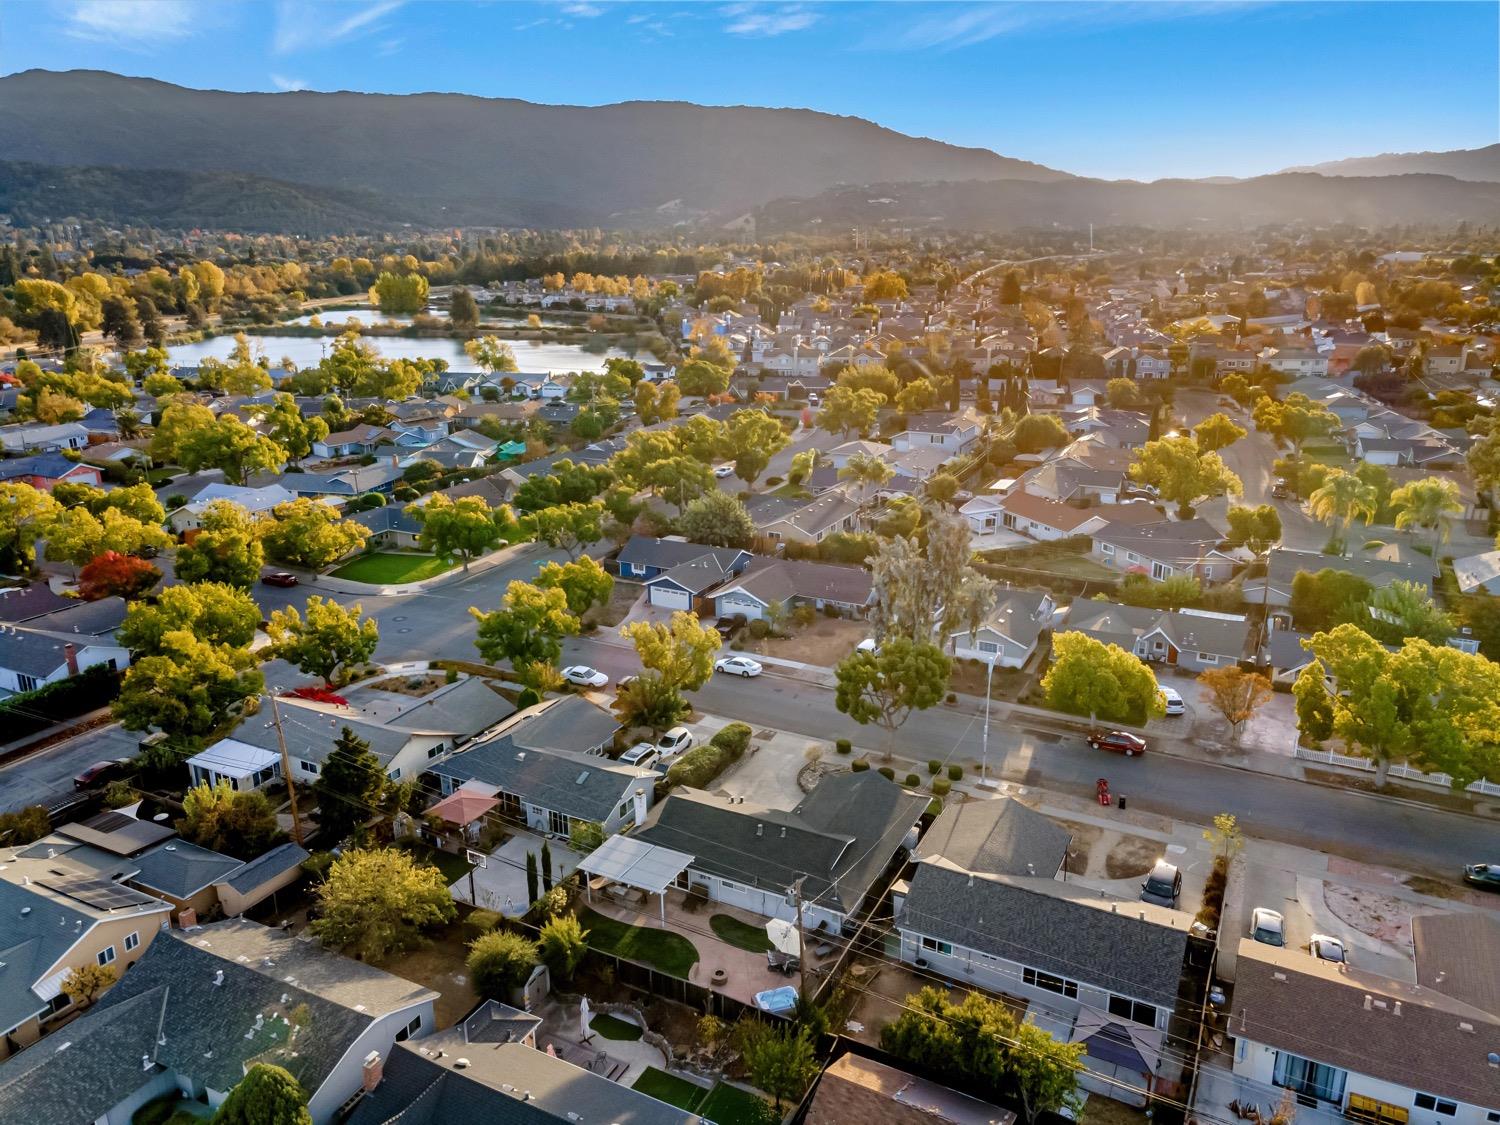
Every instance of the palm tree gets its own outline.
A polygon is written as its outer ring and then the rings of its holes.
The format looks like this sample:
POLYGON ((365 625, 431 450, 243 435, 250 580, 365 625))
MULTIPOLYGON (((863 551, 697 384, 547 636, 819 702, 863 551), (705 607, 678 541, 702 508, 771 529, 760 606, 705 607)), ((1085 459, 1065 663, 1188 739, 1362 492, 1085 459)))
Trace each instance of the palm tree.
POLYGON ((856 484, 858 491, 858 503, 863 507, 870 487, 885 485, 894 475, 894 469, 889 463, 872 454, 860 452, 852 454, 838 473, 839 479, 851 481, 856 484))
POLYGON ((1448 541, 1450 532, 1449 519, 1464 512, 1456 482, 1434 477, 1429 477, 1398 488, 1391 494, 1391 504, 1396 511, 1395 522, 1396 529, 1429 528, 1433 530, 1433 550, 1435 555, 1438 544, 1448 541))
POLYGON ((1339 532, 1346 531, 1356 517, 1362 517, 1367 524, 1374 518, 1378 505, 1378 496, 1373 486, 1342 470, 1333 470, 1320 487, 1308 496, 1308 508, 1314 518, 1336 526, 1339 532))

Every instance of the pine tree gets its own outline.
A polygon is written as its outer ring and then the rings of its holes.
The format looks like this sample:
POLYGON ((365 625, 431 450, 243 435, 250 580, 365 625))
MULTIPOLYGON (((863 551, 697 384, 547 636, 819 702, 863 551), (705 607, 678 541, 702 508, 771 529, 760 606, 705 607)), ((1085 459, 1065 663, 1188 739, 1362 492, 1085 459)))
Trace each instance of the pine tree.
POLYGON ((370 818, 372 807, 378 803, 387 780, 379 759, 370 751, 370 743, 356 736, 350 728, 344 726, 314 786, 319 800, 319 821, 326 841, 341 840, 370 818))
POLYGON ((541 850, 541 877, 543 894, 551 891, 553 884, 553 865, 549 842, 544 839, 541 850))
POLYGON ((537 863, 535 854, 528 851, 526 858, 526 875, 528 891, 528 904, 537 902, 540 897, 538 879, 537 863))

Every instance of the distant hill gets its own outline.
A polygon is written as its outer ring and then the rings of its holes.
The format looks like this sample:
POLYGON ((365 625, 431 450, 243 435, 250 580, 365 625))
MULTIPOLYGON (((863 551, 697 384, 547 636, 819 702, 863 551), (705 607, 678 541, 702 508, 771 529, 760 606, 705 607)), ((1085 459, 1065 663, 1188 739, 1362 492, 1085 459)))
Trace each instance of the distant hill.
POLYGON ((1116 225, 1244 227, 1283 222, 1340 223, 1374 226, 1401 223, 1446 223, 1466 220, 1491 222, 1500 212, 1500 184, 1466 182, 1441 175, 1339 178, 1303 173, 1274 175, 1224 183, 1164 179, 1150 184, 1077 179, 1043 185, 1018 181, 899 184, 881 184, 831 190, 811 198, 777 200, 756 212, 760 233, 881 224, 989 230, 1056 224, 1075 227, 1116 225))
POLYGON ((839 184, 881 181, 1003 179, 1057 181, 1067 174, 990 152, 905 135, 860 119, 798 109, 720 108, 677 102, 633 102, 597 107, 554 106, 451 94, 392 95, 306 92, 250 94, 195 90, 97 71, 52 72, 33 70, 0 78, 0 155, 33 164, 247 174, 380 197, 384 208, 422 213, 428 226, 452 223, 537 226, 616 225, 747 209, 784 195, 812 195, 839 184))
POLYGON ((0 212, 22 227, 84 217, 119 225, 140 223, 165 227, 230 229, 253 233, 288 233, 312 235, 352 231, 388 231, 403 224, 424 225, 421 215, 392 206, 372 193, 321 188, 238 173, 213 173, 90 167, 70 167, 0 161, 0 212))
POLYGON ((1500 182, 1500 143, 1476 149, 1409 153, 1393 153, 1333 161, 1309 166, 1290 168, 1286 172, 1312 172, 1333 176, 1384 176, 1416 173, 1446 175, 1469 181, 1500 182))

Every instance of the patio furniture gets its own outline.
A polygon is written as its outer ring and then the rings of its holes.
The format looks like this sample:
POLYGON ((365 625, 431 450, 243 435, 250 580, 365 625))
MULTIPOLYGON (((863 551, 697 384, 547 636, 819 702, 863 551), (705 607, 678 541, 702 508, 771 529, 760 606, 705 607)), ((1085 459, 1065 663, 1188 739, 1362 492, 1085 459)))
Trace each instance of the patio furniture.
POLYGON ((800 970, 800 961, 797 956, 776 950, 768 950, 766 954, 769 971, 779 972, 785 975, 790 975, 800 970))

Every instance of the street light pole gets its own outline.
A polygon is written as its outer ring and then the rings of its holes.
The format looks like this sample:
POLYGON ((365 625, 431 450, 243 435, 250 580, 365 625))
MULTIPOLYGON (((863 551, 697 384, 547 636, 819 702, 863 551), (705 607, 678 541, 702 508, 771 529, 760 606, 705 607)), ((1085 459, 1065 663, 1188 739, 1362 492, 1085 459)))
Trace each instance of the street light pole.
POLYGON ((986 688, 984 721, 982 732, 982 752, 980 786, 987 785, 987 751, 990 722, 991 688, 995 660, 993 656, 987 663, 986 688))

